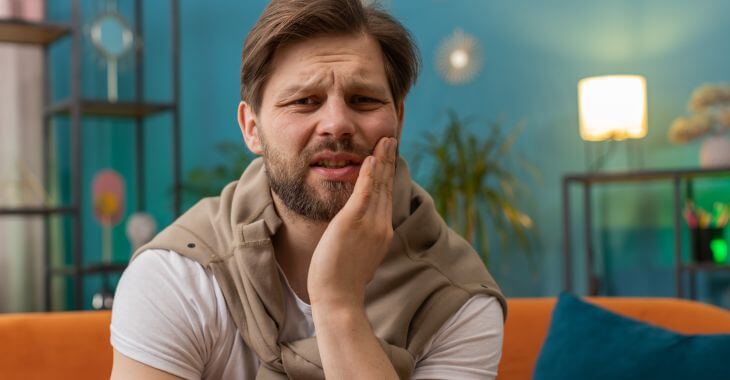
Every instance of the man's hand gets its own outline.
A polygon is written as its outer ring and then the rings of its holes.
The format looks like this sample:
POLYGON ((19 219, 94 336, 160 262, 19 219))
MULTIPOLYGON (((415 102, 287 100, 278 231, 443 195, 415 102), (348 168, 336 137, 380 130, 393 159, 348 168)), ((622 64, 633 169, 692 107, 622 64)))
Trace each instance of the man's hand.
POLYGON ((322 303, 343 307, 362 306, 365 288, 386 254, 393 236, 392 219, 392 191, 395 166, 397 139, 385 137, 379 140, 372 156, 368 156, 363 162, 352 194, 348 201, 338 214, 333 218, 321 238, 313 255, 310 265, 307 285, 311 304, 322 303))
POLYGON ((365 287, 386 255, 393 236, 392 221, 392 192, 397 140, 385 137, 380 139, 372 155, 363 162, 352 194, 348 201, 327 227, 314 252, 309 270, 307 283, 320 356, 326 379, 397 379, 398 375, 375 335, 365 313, 364 302, 365 287))

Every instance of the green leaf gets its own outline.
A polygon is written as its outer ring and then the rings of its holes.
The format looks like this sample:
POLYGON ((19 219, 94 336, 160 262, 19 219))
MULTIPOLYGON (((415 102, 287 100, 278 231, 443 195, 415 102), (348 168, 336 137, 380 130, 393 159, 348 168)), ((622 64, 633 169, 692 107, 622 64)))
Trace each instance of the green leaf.
POLYGON ((489 124, 486 133, 474 134, 467 126, 473 122, 473 118, 459 118, 455 111, 448 109, 446 113, 446 125, 440 134, 433 132, 426 133, 417 147, 418 165, 429 162, 432 169, 425 186, 432 196, 437 209, 451 227, 471 242, 479 251, 486 264, 489 260, 490 228, 499 236, 500 245, 504 246, 513 237, 521 247, 529 247, 530 234, 534 226, 529 215, 517 207, 516 200, 526 187, 508 168, 509 162, 518 156, 510 151, 526 124, 522 122, 505 135, 497 122, 489 124))

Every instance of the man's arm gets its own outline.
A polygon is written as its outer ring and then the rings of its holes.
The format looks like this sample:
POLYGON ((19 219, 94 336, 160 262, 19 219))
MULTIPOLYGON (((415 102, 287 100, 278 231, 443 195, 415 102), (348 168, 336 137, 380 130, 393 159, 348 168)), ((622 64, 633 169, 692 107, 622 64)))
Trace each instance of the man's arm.
MULTIPOLYGON (((200 378, 213 352, 214 345, 230 347, 232 342, 219 336, 224 328, 215 317, 219 302, 214 280, 199 264, 174 252, 162 250, 151 250, 132 261, 123 274, 117 286, 110 327, 110 342, 115 351, 121 354, 114 357, 115 361, 126 359, 184 378, 200 378)), ((128 362, 119 367, 126 370, 130 367, 128 362)))
POLYGON ((503 329, 503 314, 501 306, 495 297, 481 294, 472 297, 455 313, 451 316, 431 338, 420 355, 416 360, 416 367, 411 379, 423 379, 494 380, 497 376, 502 351, 503 329))
POLYGON ((110 380, 138 379, 141 380, 176 380, 181 378, 139 362, 127 357, 120 353, 115 348, 113 359, 113 366, 110 380))
POLYGON ((386 254, 393 236, 392 221, 392 191, 397 141, 393 138, 382 138, 376 146, 373 156, 369 156, 363 163, 352 195, 344 207, 333 219, 324 233, 313 255, 308 274, 308 288, 319 349, 325 375, 329 379, 398 379, 397 373, 373 332, 365 313, 364 302, 365 287, 371 279, 386 254))

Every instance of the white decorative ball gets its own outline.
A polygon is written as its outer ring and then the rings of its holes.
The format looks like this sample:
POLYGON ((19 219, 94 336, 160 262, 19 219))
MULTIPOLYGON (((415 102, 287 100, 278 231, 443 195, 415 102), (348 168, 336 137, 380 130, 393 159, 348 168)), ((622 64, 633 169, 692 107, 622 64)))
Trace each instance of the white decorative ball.
POLYGON ((146 213, 138 212, 129 217, 126 224, 126 234, 132 246, 133 251, 150 241, 154 236, 157 231, 157 224, 152 216, 146 213))

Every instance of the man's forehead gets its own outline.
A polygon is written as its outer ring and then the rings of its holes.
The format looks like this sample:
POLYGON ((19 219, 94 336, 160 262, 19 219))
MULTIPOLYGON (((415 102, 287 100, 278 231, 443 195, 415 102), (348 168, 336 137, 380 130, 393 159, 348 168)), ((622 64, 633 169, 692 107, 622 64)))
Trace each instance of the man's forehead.
POLYGON ((292 82, 288 81, 282 84, 277 92, 282 95, 289 95, 307 89, 314 89, 331 87, 336 80, 338 85, 350 90, 360 90, 382 92, 388 91, 383 84, 378 72, 362 67, 351 70, 347 70, 344 72, 337 72, 337 70, 317 69, 303 70, 295 75, 296 79, 292 82))

